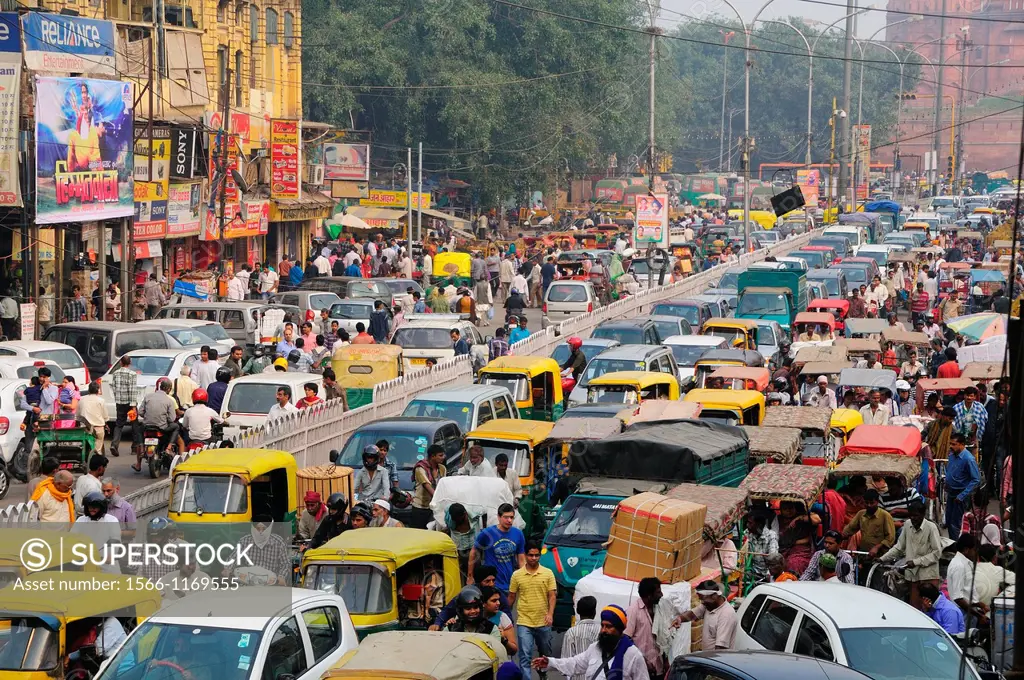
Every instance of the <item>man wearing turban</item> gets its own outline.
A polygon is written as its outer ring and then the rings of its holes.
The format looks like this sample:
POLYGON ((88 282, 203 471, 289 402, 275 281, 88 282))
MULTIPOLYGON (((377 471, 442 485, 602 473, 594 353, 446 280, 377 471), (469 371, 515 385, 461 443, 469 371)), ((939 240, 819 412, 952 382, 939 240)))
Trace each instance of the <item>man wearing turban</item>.
POLYGON ((539 657, 533 660, 532 664, 534 668, 543 673, 550 667, 567 677, 576 674, 583 674, 592 680, 649 680, 647 666, 642 653, 624 633, 627 622, 627 615, 624 609, 617 605, 609 605, 602 610, 600 616, 600 630, 598 640, 581 653, 572 657, 562 658, 539 657))

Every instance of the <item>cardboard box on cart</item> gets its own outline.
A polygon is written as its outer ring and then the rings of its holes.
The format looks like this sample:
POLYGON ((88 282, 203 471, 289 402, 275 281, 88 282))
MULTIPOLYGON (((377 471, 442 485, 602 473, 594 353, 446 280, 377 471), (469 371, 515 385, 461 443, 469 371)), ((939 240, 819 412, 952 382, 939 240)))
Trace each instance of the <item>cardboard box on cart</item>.
POLYGON ((638 581, 646 577, 656 577, 664 583, 675 583, 692 580, 700 575, 702 539, 707 507, 649 492, 629 497, 620 502, 614 514, 603 571, 607 575, 632 581, 638 581))

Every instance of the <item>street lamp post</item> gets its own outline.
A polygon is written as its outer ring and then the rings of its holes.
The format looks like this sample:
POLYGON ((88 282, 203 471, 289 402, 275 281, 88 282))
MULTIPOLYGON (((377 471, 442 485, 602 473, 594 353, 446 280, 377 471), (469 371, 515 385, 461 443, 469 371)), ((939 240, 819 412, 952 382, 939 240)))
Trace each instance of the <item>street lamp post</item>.
POLYGON ((726 173, 731 173, 732 142, 732 122, 735 115, 743 112, 743 108, 730 109, 729 115, 728 132, 728 136, 730 143, 726 160, 727 165, 726 168, 726 173))
POLYGON ((723 168, 723 157, 725 145, 725 121, 727 93, 728 57, 729 52, 728 47, 728 40, 735 35, 735 31, 729 31, 719 30, 723 37, 725 47, 724 52, 724 58, 722 96, 720 134, 719 173, 723 168))

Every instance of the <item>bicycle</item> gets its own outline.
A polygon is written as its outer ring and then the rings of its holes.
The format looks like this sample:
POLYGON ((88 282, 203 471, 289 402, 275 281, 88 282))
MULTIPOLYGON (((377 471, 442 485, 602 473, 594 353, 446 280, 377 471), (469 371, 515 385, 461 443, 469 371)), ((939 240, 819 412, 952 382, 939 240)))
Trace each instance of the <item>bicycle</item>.
POLYGON ((892 596, 905 602, 909 599, 910 590, 909 583, 905 577, 906 559, 900 559, 895 562, 887 563, 877 561, 873 563, 867 575, 865 583, 866 587, 892 596))

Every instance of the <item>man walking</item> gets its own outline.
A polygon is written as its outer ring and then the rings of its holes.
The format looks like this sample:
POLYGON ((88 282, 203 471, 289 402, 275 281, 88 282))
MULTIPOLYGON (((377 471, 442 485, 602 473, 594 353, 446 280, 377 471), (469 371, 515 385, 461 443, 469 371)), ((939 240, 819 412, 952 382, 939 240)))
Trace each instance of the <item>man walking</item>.
POLYGON ((513 526, 515 511, 511 504, 504 503, 498 507, 498 525, 486 527, 478 534, 468 559, 468 573, 472 574, 476 565, 480 563, 497 568, 496 587, 503 592, 509 592, 511 579, 515 570, 525 565, 525 538, 521 530, 513 526))
POLYGON ((146 319, 154 319, 161 308, 166 302, 166 297, 159 282, 157 281, 156 274, 151 274, 143 287, 143 292, 146 303, 146 319))
POLYGON ((123 430, 126 425, 132 428, 132 437, 133 449, 137 451, 141 435, 134 421, 129 421, 129 411, 135 410, 136 400, 137 374, 131 367, 131 357, 125 355, 120 358, 120 366, 111 375, 111 387, 114 397, 116 412, 116 419, 111 438, 110 456, 115 457, 119 456, 118 448, 120 444, 123 430))
MULTIPOLYGON (((561 658, 572 657, 584 652, 597 641, 601 628, 600 624, 596 619, 596 598, 588 595, 580 598, 576 605, 577 622, 563 635, 561 654, 561 658)), ((590 680, 583 673, 571 675, 570 680, 590 680)))
POLYGON ((555 605, 557 587, 553 572, 539 564, 540 554, 540 546, 531 542, 526 548, 524 566, 513 572, 510 582, 508 599, 510 606, 516 609, 517 617, 516 635, 519 648, 519 662, 525 676, 530 674, 532 658, 535 650, 542 656, 551 655, 551 629, 555 605))
POLYGON ((644 657, 650 677, 663 677, 665 669, 665 658, 658 646, 653 630, 655 610, 662 597, 661 582, 655 576, 641 579, 637 587, 637 596, 627 609, 628 622, 624 632, 640 650, 644 657))
POLYGON ((956 432, 950 436, 950 446, 946 468, 946 479, 947 499, 945 521, 949 537, 955 541, 960 535, 962 521, 968 500, 980 483, 980 472, 974 456, 966 449, 967 439, 963 434, 956 432))

